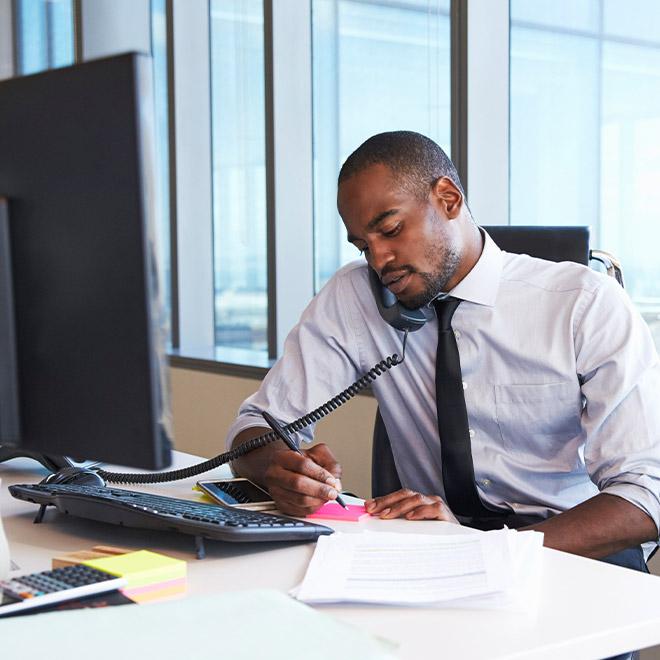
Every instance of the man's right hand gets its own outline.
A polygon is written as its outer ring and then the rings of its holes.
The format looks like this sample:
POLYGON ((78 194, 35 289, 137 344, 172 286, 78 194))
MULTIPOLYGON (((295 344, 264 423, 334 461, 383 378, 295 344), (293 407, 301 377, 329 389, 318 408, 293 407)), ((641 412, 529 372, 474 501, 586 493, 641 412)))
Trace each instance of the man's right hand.
POLYGON ((340 479, 341 468, 326 444, 319 444, 305 451, 302 456, 293 451, 282 450, 275 452, 264 474, 264 483, 280 511, 286 514, 300 517, 308 515, 316 511, 327 501, 336 499, 341 487, 340 479))
MULTIPOLYGON (((318 444, 307 450, 303 450, 301 455, 291 450, 279 440, 249 453, 235 461, 233 465, 237 473, 266 488, 271 495, 278 509, 285 514, 301 517, 311 514, 328 501, 336 498, 340 487, 341 467, 326 444, 318 444)), ((254 437, 267 433, 270 429, 252 427, 240 433, 233 442, 234 448, 254 437)))

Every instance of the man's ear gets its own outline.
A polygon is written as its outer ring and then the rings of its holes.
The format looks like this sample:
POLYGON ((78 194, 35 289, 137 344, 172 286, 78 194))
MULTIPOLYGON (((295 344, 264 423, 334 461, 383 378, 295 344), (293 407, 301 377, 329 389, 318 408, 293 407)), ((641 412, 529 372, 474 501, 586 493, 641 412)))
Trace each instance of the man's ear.
POLYGON ((432 198, 436 204, 439 204, 447 218, 452 219, 458 217, 463 205, 463 195, 453 181, 448 176, 442 176, 434 184, 431 193, 432 198))

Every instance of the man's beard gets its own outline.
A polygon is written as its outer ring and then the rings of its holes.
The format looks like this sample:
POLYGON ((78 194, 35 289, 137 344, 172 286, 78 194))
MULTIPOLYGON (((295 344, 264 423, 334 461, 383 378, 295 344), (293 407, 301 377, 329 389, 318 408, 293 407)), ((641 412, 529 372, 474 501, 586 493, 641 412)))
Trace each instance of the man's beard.
POLYGON ((444 242, 440 245, 432 245, 426 250, 425 257, 432 263, 439 264, 437 270, 430 272, 419 272, 408 266, 409 271, 419 276, 425 283, 424 289, 416 295, 400 301, 404 306, 410 309, 418 309, 428 304, 440 293, 446 291, 446 287, 457 271, 460 261, 460 254, 455 245, 444 242))

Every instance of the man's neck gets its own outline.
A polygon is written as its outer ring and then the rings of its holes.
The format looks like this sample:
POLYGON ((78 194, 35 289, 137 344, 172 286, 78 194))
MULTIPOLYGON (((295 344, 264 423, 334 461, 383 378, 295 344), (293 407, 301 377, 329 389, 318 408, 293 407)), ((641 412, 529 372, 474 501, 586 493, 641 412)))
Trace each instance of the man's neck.
POLYGON ((454 275, 447 285, 447 290, 450 291, 460 283, 471 271, 479 260, 483 251, 485 240, 483 233, 477 225, 470 219, 465 219, 466 225, 464 229, 465 235, 464 248, 459 265, 454 275))

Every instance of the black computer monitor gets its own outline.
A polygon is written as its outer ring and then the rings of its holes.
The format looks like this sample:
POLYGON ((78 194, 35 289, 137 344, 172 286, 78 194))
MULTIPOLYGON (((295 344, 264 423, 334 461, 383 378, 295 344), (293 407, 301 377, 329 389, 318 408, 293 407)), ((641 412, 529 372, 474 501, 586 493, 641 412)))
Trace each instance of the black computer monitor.
POLYGON ((0 82, 0 196, 8 200, 0 206, 0 446, 155 469, 170 463, 169 409, 166 401, 163 334, 154 241, 154 145, 151 58, 141 54, 125 54, 0 82))

